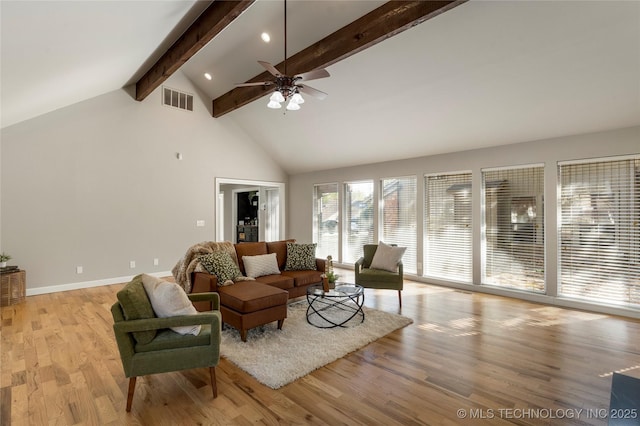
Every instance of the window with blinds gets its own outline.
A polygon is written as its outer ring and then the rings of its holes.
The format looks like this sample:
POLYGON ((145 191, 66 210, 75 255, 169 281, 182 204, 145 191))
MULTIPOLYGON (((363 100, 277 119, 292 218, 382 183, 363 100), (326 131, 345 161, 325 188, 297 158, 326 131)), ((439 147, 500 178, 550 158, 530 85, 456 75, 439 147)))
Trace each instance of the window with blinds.
POLYGON ((344 183, 344 223, 342 224, 343 238, 343 243, 342 262, 347 263, 352 263, 359 259, 363 254, 363 245, 374 243, 374 207, 373 192, 374 188, 373 181, 360 181, 362 182, 344 183))
POLYGON ((545 292, 544 223, 544 207, 543 203, 544 181, 544 167, 540 165, 519 168, 482 170, 484 202, 483 211, 483 266, 482 283, 534 292, 545 292))
POLYGON ((607 304, 640 306, 640 157, 573 164, 559 164, 560 197, 559 250, 559 294, 571 298, 592 300, 607 304))
POLYGON ((320 258, 325 258, 330 255, 333 259, 338 260, 339 238, 339 206, 338 183, 330 183, 328 184, 318 184, 314 185, 314 212, 313 231, 314 241, 317 245, 316 256, 320 258))
POLYGON ((402 259, 404 272, 416 274, 416 247, 417 243, 416 224, 416 176, 411 177, 389 178, 381 180, 381 190, 382 202, 380 239, 388 244, 396 244, 406 249, 402 259))
POLYGON ((471 172, 454 174, 425 176, 424 251, 424 270, 423 275, 442 279, 472 283, 472 177, 471 172))

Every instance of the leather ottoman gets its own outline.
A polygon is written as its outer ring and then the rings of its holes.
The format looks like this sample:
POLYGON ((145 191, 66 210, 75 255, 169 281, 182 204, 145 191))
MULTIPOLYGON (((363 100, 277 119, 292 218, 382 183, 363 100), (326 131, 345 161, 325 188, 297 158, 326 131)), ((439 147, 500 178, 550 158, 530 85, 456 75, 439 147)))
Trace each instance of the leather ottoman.
POLYGON ((232 285, 219 287, 218 292, 220 296, 220 308, 223 322, 232 326, 240 331, 241 339, 246 342, 247 330, 274 321, 278 322, 278 329, 282 328, 284 320, 287 316, 287 304, 289 293, 285 290, 253 281, 241 281, 232 285))

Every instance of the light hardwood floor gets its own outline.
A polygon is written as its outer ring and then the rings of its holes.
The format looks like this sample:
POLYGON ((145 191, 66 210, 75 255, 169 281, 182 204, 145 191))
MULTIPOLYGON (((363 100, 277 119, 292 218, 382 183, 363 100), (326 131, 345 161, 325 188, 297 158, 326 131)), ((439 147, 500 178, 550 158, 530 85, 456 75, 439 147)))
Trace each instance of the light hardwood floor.
POLYGON ((397 292, 366 290, 366 306, 410 316, 415 322, 276 391, 265 387, 223 358, 217 368, 218 398, 213 401, 207 369, 143 377, 138 380, 131 414, 125 412, 127 386, 113 335, 110 308, 122 284, 29 297, 20 305, 1 308, 1 330, 0 417, 2 425, 82 425, 309 424, 417 425, 424 424, 606 424, 605 415, 609 405, 611 373, 616 370, 640 378, 640 321, 543 305, 512 299, 408 282, 403 293, 403 309, 398 309, 397 292))

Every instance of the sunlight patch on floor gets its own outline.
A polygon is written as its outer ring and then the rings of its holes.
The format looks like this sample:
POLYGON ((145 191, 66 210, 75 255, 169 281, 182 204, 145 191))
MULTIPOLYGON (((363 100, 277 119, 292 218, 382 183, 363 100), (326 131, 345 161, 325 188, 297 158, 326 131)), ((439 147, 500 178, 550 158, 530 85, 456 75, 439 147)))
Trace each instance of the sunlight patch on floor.
POLYGON ((630 367, 605 373, 599 374, 599 377, 606 377, 613 376, 614 373, 618 373, 620 374, 628 372, 633 370, 640 369, 640 365, 637 365, 630 367))

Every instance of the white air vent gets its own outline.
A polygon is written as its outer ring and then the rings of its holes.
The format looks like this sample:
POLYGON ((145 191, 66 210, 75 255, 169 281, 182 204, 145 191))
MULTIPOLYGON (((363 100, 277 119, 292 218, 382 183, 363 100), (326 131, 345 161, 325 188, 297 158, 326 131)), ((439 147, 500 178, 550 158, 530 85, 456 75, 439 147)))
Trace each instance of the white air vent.
POLYGON ((190 111, 193 111, 193 95, 185 92, 183 92, 163 86, 163 105, 190 111))

